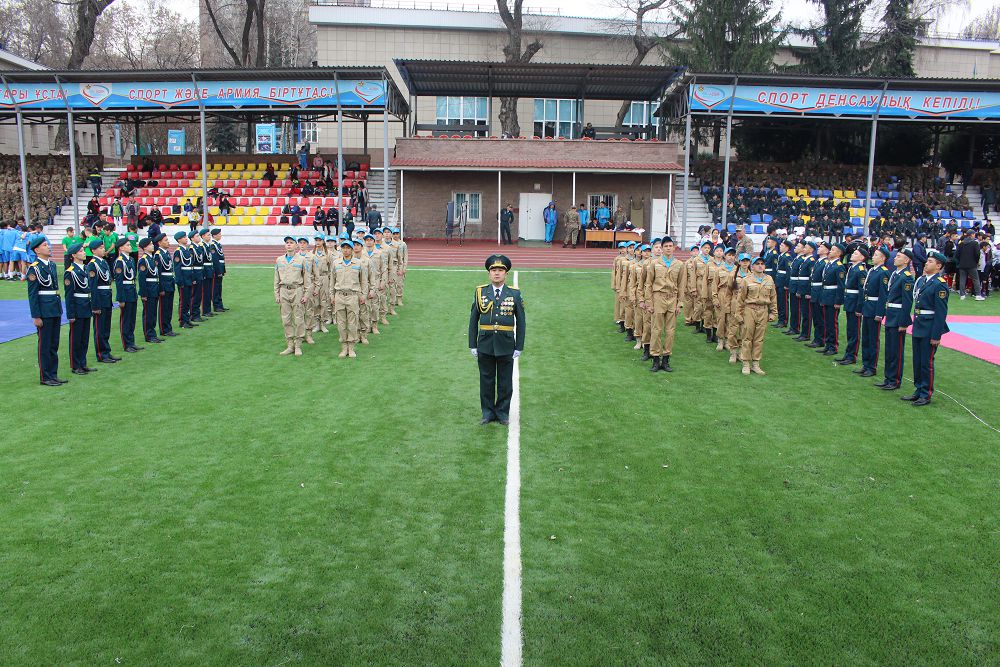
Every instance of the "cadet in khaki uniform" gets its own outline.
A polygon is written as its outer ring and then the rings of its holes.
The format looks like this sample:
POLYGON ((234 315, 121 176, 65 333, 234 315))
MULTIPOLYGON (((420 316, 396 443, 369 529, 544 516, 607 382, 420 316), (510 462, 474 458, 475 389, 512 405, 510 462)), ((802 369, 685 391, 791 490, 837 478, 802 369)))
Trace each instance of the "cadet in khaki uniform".
MULTIPOLYGON (((326 245, 327 275, 331 278, 335 263, 340 260, 340 254, 337 248, 338 244, 338 238, 331 235, 325 237, 326 245)), ((335 324, 335 314, 331 300, 321 296, 320 300, 323 314, 322 319, 323 323, 328 325, 335 324)), ((329 279, 328 281, 326 293, 328 293, 329 283, 329 279)))
POLYGON ((636 343, 633 349, 637 350, 642 349, 644 332, 643 327, 643 311, 640 306, 643 294, 643 274, 645 263, 643 258, 648 257, 648 253, 643 251, 649 246, 643 245, 636 245, 636 258, 632 268, 632 273, 630 280, 629 298, 633 309, 633 332, 636 339, 636 343))
POLYGON ((370 265, 368 259, 365 255, 363 242, 359 237, 352 240, 353 246, 353 260, 361 263, 361 270, 365 281, 368 285, 368 291, 364 302, 359 304, 358 331, 359 329, 359 342, 366 345, 369 344, 368 335, 371 330, 371 323, 369 317, 369 304, 374 295, 370 278, 370 265))
POLYGON ((615 292, 614 313, 614 320, 619 328, 619 333, 625 333, 624 314, 623 304, 619 288, 619 276, 626 258, 627 242, 619 242, 618 247, 618 256, 616 256, 613 265, 611 288, 615 292))
POLYGON ((706 240, 701 245, 699 254, 694 262, 692 279, 688 286, 693 301, 693 320, 696 324, 696 333, 706 333, 704 322, 705 305, 708 298, 708 286, 707 279, 712 243, 706 240))
POLYGON ((734 248, 727 248, 724 252, 724 258, 722 264, 716 268, 716 278, 713 284, 712 301, 716 316, 716 330, 722 334, 718 340, 716 350, 721 351, 725 349, 731 349, 728 336, 731 315, 734 278, 736 271, 736 252, 734 248))
POLYGON ((699 245, 696 243, 690 247, 691 254, 688 259, 684 261, 685 279, 685 283, 686 287, 683 296, 683 307, 685 314, 684 323, 688 326, 694 326, 693 312, 694 308, 691 290, 694 283, 695 262, 698 261, 699 249, 699 245))
POLYGON ((385 288, 387 266, 384 255, 378 246, 375 235, 370 233, 365 235, 365 253, 369 260, 369 279, 371 283, 370 290, 375 294, 369 303, 369 320, 371 324, 371 334, 379 335, 378 325, 381 317, 379 292, 385 288))
POLYGON ((570 206, 564 215, 564 220, 565 228, 564 239, 562 247, 565 248, 571 244, 574 249, 577 244, 580 227, 580 216, 576 206, 570 206))
POLYGON ((743 280, 739 293, 739 302, 743 326, 743 344, 741 356, 743 363, 742 373, 747 376, 752 372, 759 375, 766 375, 759 365, 762 357, 763 344, 768 322, 774 322, 777 318, 777 294, 773 279, 765 273, 766 262, 763 257, 758 257, 752 262, 752 274, 743 280))
POLYGON ((652 245, 652 257, 644 275, 643 300, 651 316, 650 353, 653 359, 652 372, 664 371, 672 372, 669 362, 675 335, 677 316, 682 308, 688 272, 686 264, 674 258, 674 245, 672 239, 668 236, 661 239, 654 239, 652 245))
POLYGON ((638 273, 640 257, 639 245, 632 242, 632 244, 629 250, 630 263, 628 264, 625 279, 626 311, 626 328, 628 333, 625 340, 629 342, 637 341, 636 334, 638 307, 635 288, 638 277, 638 273))
POLYGON ((307 302, 307 293, 312 292, 311 275, 293 237, 287 235, 284 239, 286 251, 284 255, 278 257, 275 262, 274 286, 275 302, 281 306, 281 314, 286 340, 286 348, 278 354, 285 355, 292 354, 302 356, 301 346, 305 333, 304 308, 307 302))
POLYGON ((749 254, 743 253, 738 257, 738 263, 733 276, 729 314, 727 321, 727 341, 730 351, 729 363, 736 363, 739 359, 741 353, 743 324, 745 313, 739 302, 740 291, 746 278, 750 277, 751 271, 750 266, 751 258, 749 254))
POLYGON ((342 259, 337 263, 331 280, 330 297, 334 303, 341 345, 340 358, 357 356, 354 347, 359 340, 358 319, 361 303, 365 303, 368 290, 368 280, 362 269, 362 263, 353 259, 353 241, 345 240, 340 243, 342 259))
POLYGON ((703 325, 706 330, 706 342, 711 343, 718 342, 717 332, 718 328, 718 314, 713 296, 716 290, 716 282, 720 278, 718 270, 722 268, 725 248, 720 244, 713 247, 711 259, 707 266, 706 283, 707 289, 704 308, 703 325))
POLYGON ((383 234, 381 229, 377 228, 372 231, 375 237, 375 248, 379 252, 381 263, 379 277, 379 284, 376 290, 376 303, 372 304, 373 319, 384 325, 388 324, 387 316, 388 312, 388 284, 391 258, 390 260, 388 249, 383 242, 383 234))
POLYGON ((398 299, 398 280, 400 276, 400 270, 398 246, 393 242, 391 230, 388 226, 383 229, 383 236, 384 246, 387 251, 387 256, 389 260, 388 269, 388 277, 386 293, 386 308, 389 315, 397 315, 395 308, 396 303, 398 299))
POLYGON ((651 328, 652 310, 644 307, 644 299, 646 274, 652 265, 652 244, 646 244, 641 247, 642 255, 641 270, 636 290, 637 309, 636 316, 640 323, 641 333, 639 341, 643 350, 641 361, 648 361, 651 357, 650 350, 652 334, 651 328))
MULTIPOLYGON (((314 245, 312 253, 313 261, 314 289, 319 295, 328 294, 331 275, 331 265, 326 250, 325 235, 317 234, 314 240, 314 245)), ((314 333, 320 331, 326 333, 330 332, 325 324, 323 317, 326 306, 327 299, 318 296, 311 300, 311 309, 308 324, 314 333)))
POLYGON ((393 237, 394 243, 398 246, 398 250, 400 258, 400 276, 398 280, 398 297, 397 306, 403 307, 403 296, 405 284, 405 276, 408 269, 408 248, 406 243, 401 239, 401 231, 398 229, 393 229, 393 237))
POLYGON ((310 344, 316 343, 311 335, 312 331, 312 315, 318 295, 315 273, 314 256, 310 249, 309 240, 305 237, 298 237, 297 242, 299 256, 302 260, 305 270, 309 275, 309 283, 312 287, 305 292, 306 300, 304 307, 301 311, 302 323, 305 333, 305 343, 310 344))

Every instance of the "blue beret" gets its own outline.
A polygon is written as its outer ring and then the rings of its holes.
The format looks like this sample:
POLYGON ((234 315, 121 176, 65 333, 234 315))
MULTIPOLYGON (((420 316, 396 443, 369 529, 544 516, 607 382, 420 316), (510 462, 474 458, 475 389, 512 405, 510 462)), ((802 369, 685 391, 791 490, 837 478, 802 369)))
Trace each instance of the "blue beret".
POLYGON ((748 260, 752 259, 751 258, 750 254, 746 253, 740 253, 738 257, 738 261, 748 260))
POLYGON ((199 235, 197 230, 191 230, 187 235, 189 239, 193 238, 199 235))
POLYGON ((946 256, 942 253, 936 250, 929 250, 927 253, 927 259, 935 259, 943 265, 947 262, 946 256))
POLYGON ((34 250, 43 243, 47 242, 47 240, 44 236, 40 235, 32 239, 32 240, 29 244, 29 249, 34 250))
POLYGON ((98 239, 94 239, 96 240, 91 241, 88 245, 91 250, 95 250, 96 249, 104 246, 103 240, 98 239))
POLYGON ((68 247, 67 251, 71 256, 79 252, 84 248, 83 243, 74 243, 68 247))
POLYGON ((186 237, 187 235, 185 232, 181 231, 174 233, 174 239, 178 241, 181 239, 186 237))

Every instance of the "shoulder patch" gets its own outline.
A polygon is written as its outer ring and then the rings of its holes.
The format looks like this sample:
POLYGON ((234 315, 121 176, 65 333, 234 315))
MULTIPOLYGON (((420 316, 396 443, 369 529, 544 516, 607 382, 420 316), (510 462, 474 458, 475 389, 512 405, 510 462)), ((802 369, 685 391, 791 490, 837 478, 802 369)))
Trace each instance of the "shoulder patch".
POLYGON ((28 281, 34 281, 36 280, 36 276, 34 272, 30 272, 27 277, 28 281))
POLYGON ((904 290, 907 291, 913 290, 912 289, 912 283, 906 283, 904 286, 904 290))
POLYGON ((32 267, 36 266, 38 263, 37 261, 33 261, 30 265, 32 267))
POLYGON ((944 299, 946 296, 946 291, 940 291, 938 296, 939 296, 940 299, 944 299))
POLYGON ((121 266, 117 266, 116 269, 116 274, 122 274, 122 268, 121 266))
POLYGON ((70 286, 71 284, 71 279, 67 276, 64 281, 64 282, 66 286, 70 286))

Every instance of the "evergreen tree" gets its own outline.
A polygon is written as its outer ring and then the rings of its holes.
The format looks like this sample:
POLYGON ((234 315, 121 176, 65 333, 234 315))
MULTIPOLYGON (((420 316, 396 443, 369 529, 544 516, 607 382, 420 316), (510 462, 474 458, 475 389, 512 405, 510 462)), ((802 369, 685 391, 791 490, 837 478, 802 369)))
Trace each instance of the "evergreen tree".
POLYGON ((669 43, 664 47, 670 59, 697 72, 725 72, 763 73, 774 71, 774 57, 786 33, 778 25, 777 15, 772 13, 772 0, 684 0, 673 10, 673 20, 683 27, 683 41, 669 43))
POLYGON ((913 60, 917 43, 917 35, 922 22, 913 16, 913 0, 887 0, 882 20, 882 30, 875 45, 877 58, 873 73, 884 77, 914 77, 913 60))
POLYGON ((871 48, 863 42, 862 21, 863 15, 871 0, 809 0, 821 6, 823 13, 822 22, 808 28, 795 31, 812 42, 811 46, 791 49, 800 61, 799 69, 805 73, 850 76, 869 74, 872 64, 871 48))
POLYGON ((234 121, 226 120, 221 120, 206 127, 206 139, 209 148, 218 153, 235 153, 241 151, 238 123, 234 121))

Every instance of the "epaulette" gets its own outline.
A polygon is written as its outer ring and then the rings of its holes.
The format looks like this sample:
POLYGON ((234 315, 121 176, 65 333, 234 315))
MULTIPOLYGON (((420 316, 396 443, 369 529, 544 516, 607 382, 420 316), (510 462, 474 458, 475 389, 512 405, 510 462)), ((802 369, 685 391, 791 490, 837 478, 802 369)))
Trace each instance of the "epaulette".
POLYGON ((36 266, 38 263, 39 262, 35 261, 28 266, 32 267, 36 266))
POLYGON ((904 275, 908 277, 912 274, 907 270, 904 270, 904 275))
POLYGON ((478 285, 477 288, 478 289, 486 288, 489 284, 485 284, 481 285, 478 285))

